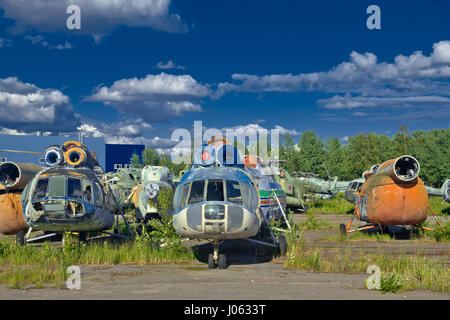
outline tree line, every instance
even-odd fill
[[[312,130],[304,131],[297,142],[289,135],[284,136],[284,143],[280,143],[279,158],[284,161],[281,166],[289,172],[296,172],[300,171],[315,173],[324,178],[337,176],[341,180],[352,180],[359,177],[374,164],[380,164],[384,161],[404,155],[411,155],[419,161],[421,169],[420,174],[421,179],[429,186],[440,187],[450,175],[449,161],[450,139],[450,129],[435,129],[427,131],[417,130],[411,133],[406,126],[402,125],[393,137],[371,133],[366,134],[362,133],[348,138],[347,142],[343,143],[336,137],[323,139]],[[156,165],[168,167],[173,174],[177,175],[181,170],[185,169],[186,165],[173,163],[167,154],[161,154],[148,146],[141,155],[133,154],[130,162],[135,168],[140,168],[146,165]],[[253,149],[258,150],[257,148],[245,148],[247,155]]]
[[[419,161],[421,169],[420,174],[421,179],[429,186],[440,187],[446,179],[450,177],[449,159],[450,135],[450,129],[435,129],[427,131],[418,130],[411,133],[406,126],[402,125],[393,137],[371,133],[365,134],[361,133],[355,136],[348,138],[348,142],[344,144],[337,138],[328,138],[324,141],[312,130],[304,132],[296,144],[291,136],[285,136],[284,144],[280,146],[280,158],[286,161],[283,166],[290,172],[300,171],[318,173],[322,178],[326,178],[327,174],[324,164],[327,168],[330,176],[336,176],[341,180],[350,180],[361,177],[362,172],[369,169],[374,164],[379,164],[387,160],[404,155],[411,155]]]

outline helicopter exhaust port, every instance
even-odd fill
[[[33,164],[27,163],[23,163],[5,162],[0,165],[0,183],[7,188],[24,189],[27,184],[35,175],[37,172],[41,171],[41,167]]]
[[[419,174],[420,170],[420,167],[419,163],[414,157],[406,155],[399,158],[397,160],[394,165],[394,171],[397,178],[403,181],[411,181],[417,178]]]

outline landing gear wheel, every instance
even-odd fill
[[[225,254],[219,254],[218,263],[219,270],[220,269],[226,269],[227,267],[227,258]]]
[[[346,225],[344,224],[340,224],[339,229],[340,235],[342,236],[346,236],[347,234]]]
[[[281,235],[279,236],[278,237],[278,252],[280,256],[285,255],[287,251],[287,244],[285,236]]]
[[[209,254],[208,257],[208,268],[210,269],[214,269],[216,268],[216,264],[214,259],[214,255],[213,254]]]
[[[15,241],[17,245],[24,246],[26,243],[25,236],[25,232],[23,231],[19,231],[16,235],[16,241]]]

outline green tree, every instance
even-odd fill
[[[325,145],[318,135],[312,130],[304,131],[297,146],[300,149],[298,159],[296,159],[300,171],[317,173],[323,178],[327,177],[326,171],[323,166],[323,162],[326,160],[326,156]]]
[[[138,154],[137,153],[133,153],[132,158],[131,156],[130,163],[131,163],[133,167],[138,168],[142,168],[143,166],[141,162],[141,160]]]

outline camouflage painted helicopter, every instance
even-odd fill
[[[94,153],[91,153],[85,145],[76,141],[67,141],[62,146],[56,145],[48,147],[43,154],[46,167],[36,173],[23,190],[21,198],[23,216],[25,224],[29,227],[27,235],[32,231],[43,231],[48,233],[42,237],[49,237],[64,231],[78,232],[81,238],[85,238],[88,232],[109,230],[113,225],[117,203],[112,193],[102,185],[99,177],[103,172],[99,166]],[[15,176],[20,181],[21,174]],[[13,169],[8,173],[13,175]],[[36,239],[27,239],[28,242]],[[19,242],[24,243],[24,238]],[[20,168],[20,164],[15,165]]]
[[[231,239],[244,239],[268,246],[286,252],[286,242],[284,237],[275,238],[269,227],[269,222],[266,216],[261,210],[259,191],[255,179],[247,172],[243,170],[244,166],[238,150],[232,145],[228,144],[225,138],[216,138],[201,146],[195,151],[192,169],[182,177],[175,191],[173,202],[174,211],[173,218],[175,230],[183,237],[194,239],[203,239],[213,242],[214,250],[208,257],[208,266],[211,270],[217,266],[221,269],[228,268],[227,255],[219,253],[219,242]],[[270,242],[261,241],[254,238],[264,227],[270,231]]]
[[[168,168],[163,166],[154,166],[148,165],[143,168],[135,168],[119,169],[115,172],[106,174],[106,179],[119,203],[122,208],[131,208],[135,210],[136,221],[140,222],[144,222],[149,219],[158,217],[158,210],[157,206],[159,193],[161,188],[173,188],[172,176]]]
[[[443,184],[441,188],[439,189],[434,188],[426,186],[426,189],[430,197],[442,197],[443,201],[449,203],[450,203],[450,179],[447,179]]]
[[[290,174],[284,169],[280,167],[279,174],[274,176],[284,190],[287,196],[287,207],[295,210],[306,211],[308,208],[308,203],[312,203],[320,199],[324,199],[325,200],[333,198],[339,192],[344,191],[349,182],[345,181],[338,181],[337,177],[326,180],[318,178],[318,174],[299,172],[294,172]]]
[[[136,211],[136,219],[143,222],[149,219],[158,217],[158,198],[161,188],[168,188],[173,189],[172,175],[167,167],[161,166],[153,166],[147,165],[142,170],[140,183],[134,190],[131,199]]]
[[[386,161],[380,165],[374,165],[370,170],[363,173],[364,181],[359,191],[356,191],[356,206],[352,217],[347,225],[343,224],[340,225],[340,233],[343,235],[357,231],[373,229],[378,227],[382,231],[383,227],[400,225],[402,226],[409,225],[426,230],[431,230],[420,225],[426,220],[429,209],[433,213],[428,201],[428,194],[424,184],[418,176],[420,171],[420,166],[418,161],[410,155],[405,155],[400,157]],[[369,224],[355,229],[350,229],[353,220],[355,216],[360,220]],[[435,221],[439,224],[439,222],[434,214]]]

